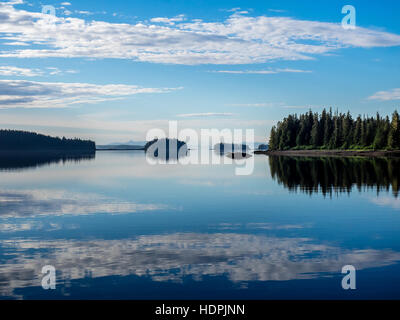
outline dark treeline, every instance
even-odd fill
[[[291,191],[301,191],[310,194],[319,192],[325,195],[329,194],[346,192],[350,193],[353,187],[357,187],[360,192],[365,188],[376,188],[378,193],[383,190],[391,190],[396,198],[398,196],[400,188],[400,158],[367,158],[345,157],[341,158],[335,157],[302,157],[270,156],[269,161],[271,176]]]
[[[11,130],[0,130],[0,151],[33,151],[37,152],[44,151],[56,151],[71,152],[84,151],[95,152],[96,148],[95,142],[89,140],[73,139],[69,139],[56,137],[52,137],[31,132]]]
[[[359,116],[354,120],[350,113],[344,114],[336,112],[333,115],[332,110],[328,111],[324,109],[321,114],[310,112],[299,115],[290,115],[271,129],[269,148],[273,150],[306,149],[355,149],[394,150],[400,149],[400,130],[399,115],[397,111],[393,112],[391,120],[388,116],[382,117],[377,113],[376,117],[371,117]]]

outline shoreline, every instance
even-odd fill
[[[317,157],[321,156],[342,157],[352,157],[356,156],[365,157],[400,157],[400,150],[387,151],[385,150],[318,150],[296,150],[274,151],[254,151],[254,155],[259,155],[284,156],[300,156]]]

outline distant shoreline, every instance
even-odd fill
[[[275,151],[269,150],[267,151],[254,151],[254,154],[268,155],[285,156],[307,156],[311,157],[326,156],[339,156],[350,157],[354,156],[371,157],[400,157],[400,150],[389,151],[383,150],[322,150],[295,150]]]

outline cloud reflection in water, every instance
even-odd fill
[[[0,190],[0,218],[19,217],[28,217],[42,215],[68,215],[85,214],[108,213],[112,214],[142,212],[147,211],[164,210],[168,208],[166,205],[158,204],[142,204],[129,201],[120,200],[92,193],[80,193],[61,190],[56,190],[38,189],[36,190]]]
[[[16,288],[40,286],[41,267],[48,264],[54,265],[60,273],[59,281],[66,282],[85,278],[89,275],[93,278],[112,276],[125,276],[132,275],[149,277],[154,281],[165,281],[182,282],[183,278],[188,276],[200,281],[206,276],[225,276],[233,283],[245,283],[251,281],[282,281],[298,279],[310,279],[328,275],[332,273],[339,273],[344,265],[353,264],[358,270],[390,265],[400,261],[400,253],[390,250],[347,250],[327,244],[318,244],[307,238],[281,238],[258,235],[227,233],[204,234],[200,233],[175,233],[173,234],[140,236],[134,239],[114,240],[21,240],[6,240],[0,241],[1,252],[7,252],[6,259],[0,266],[0,295],[11,296]]]

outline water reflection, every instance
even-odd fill
[[[76,152],[78,153],[71,152],[67,153],[61,152],[54,152],[26,153],[22,152],[14,153],[8,153],[0,152],[0,171],[6,171],[21,170],[31,168],[36,168],[42,166],[49,165],[53,163],[57,164],[60,163],[75,162],[86,161],[95,159],[95,152]]]
[[[103,213],[117,214],[141,212],[170,209],[170,207],[160,204],[150,204],[139,203],[129,200],[122,200],[93,193],[80,193],[64,190],[46,189],[24,190],[0,190],[0,218],[23,217],[33,217],[43,215],[49,215],[53,216],[62,215],[81,215]]]
[[[324,157],[319,158],[315,157],[302,157],[270,156],[269,160],[271,176],[291,191],[295,191],[299,190],[306,193],[311,194],[320,192],[324,195],[345,192],[350,193],[355,185],[360,191],[366,188],[376,188],[377,192],[384,190],[392,190],[394,196],[397,197],[399,193],[400,171],[400,158],[358,158],[354,157],[350,158]]]
[[[367,186],[394,189],[399,166],[394,159],[269,159],[274,179],[266,179],[268,157],[255,157],[255,172],[251,176],[237,177],[230,166],[194,165],[150,166],[142,151],[100,152],[94,161],[40,168],[21,172],[0,172],[0,298],[52,298],[70,294],[69,298],[95,298],[98,292],[109,292],[112,298],[142,298],[142,288],[157,293],[156,298],[197,296],[206,287],[212,290],[223,282],[222,291],[216,290],[215,298],[246,297],[263,298],[266,292],[284,297],[300,291],[298,298],[312,285],[318,286],[318,292],[310,293],[313,298],[330,297],[331,288],[325,281],[331,281],[340,290],[341,268],[349,263],[365,274],[373,272],[375,267],[391,283],[396,283],[400,264],[399,215],[400,199],[384,193],[367,192],[346,197],[319,199],[302,194],[291,194],[278,185],[277,181],[299,188],[301,183],[304,189],[323,185],[326,193],[342,186]],[[58,284],[56,292],[44,292],[41,288],[42,268],[45,264],[56,266]],[[360,279],[360,286],[368,286],[376,292],[380,277]],[[390,299],[399,297],[398,289],[390,285],[382,290]],[[368,298],[368,291],[356,290]],[[321,216],[321,205],[325,205],[325,214]],[[322,172],[326,172],[327,178],[322,178]]]
[[[48,264],[56,266],[60,274],[58,278],[61,282],[86,278],[96,278],[110,276],[124,276],[133,275],[150,277],[154,281],[166,281],[181,282],[183,278],[189,276],[198,282],[207,276],[225,276],[232,282],[267,281],[283,281],[297,279],[310,279],[333,273],[339,273],[343,265],[349,264],[357,266],[357,270],[374,267],[391,265],[400,260],[400,253],[389,250],[349,250],[327,244],[316,243],[307,238],[279,238],[262,235],[223,233],[206,234],[198,233],[177,233],[173,234],[140,236],[134,239],[112,240],[64,240],[5,240],[0,242],[2,251],[11,253],[8,258],[0,267],[0,295],[11,296],[16,288],[39,286],[42,266]]]

